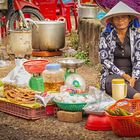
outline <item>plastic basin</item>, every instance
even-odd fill
[[[45,65],[49,63],[48,60],[31,60],[24,62],[23,65],[26,71],[30,73],[30,74],[37,73],[42,73],[45,69]]]

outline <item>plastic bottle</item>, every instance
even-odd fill
[[[60,92],[60,88],[63,84],[64,86],[64,72],[62,68],[61,70],[61,65],[56,63],[51,63],[53,64],[47,64],[45,68],[45,69],[42,74],[43,76],[43,80],[44,84],[45,92],[51,91]]]

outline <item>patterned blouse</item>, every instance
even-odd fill
[[[100,61],[102,65],[101,85],[101,90],[105,90],[105,81],[108,75],[111,74],[115,74],[121,76],[125,73],[125,72],[121,70],[117,67],[114,64],[114,53],[116,46],[116,42],[115,38],[116,36],[116,32],[114,28],[110,33],[102,32],[100,38],[99,51]],[[132,76],[137,79],[139,79],[140,77],[140,32],[135,28],[129,28],[130,42],[131,49],[131,53],[132,71]]]
[[[125,35],[124,41],[122,43],[120,40],[116,32],[116,47],[114,53],[114,63],[119,69],[124,71],[125,73],[130,75],[131,77],[132,72],[132,68],[131,57],[131,53],[130,40],[129,31],[128,29]]]

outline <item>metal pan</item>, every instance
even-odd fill
[[[70,57],[68,58],[66,58],[58,60],[57,62],[61,64],[62,67],[67,68],[72,68],[72,69],[81,67],[83,65],[84,61],[84,60],[74,58]]]

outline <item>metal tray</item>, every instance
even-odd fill
[[[82,66],[84,62],[84,60],[78,59],[71,57],[67,58],[66,58],[58,60],[57,62],[61,64],[62,67],[67,68],[78,68]]]

